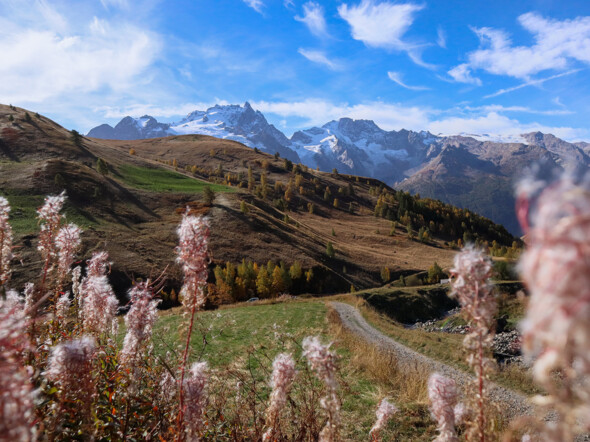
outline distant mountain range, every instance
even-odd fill
[[[236,141],[272,154],[278,152],[282,157],[325,171],[336,168],[339,172],[376,178],[396,187],[473,210],[503,225],[514,234],[521,234],[514,212],[513,183],[531,163],[541,160],[559,166],[581,165],[587,167],[590,163],[590,142],[569,143],[552,135],[539,132],[524,134],[519,137],[503,138],[481,135],[437,136],[425,131],[385,131],[370,120],[355,120],[344,118],[294,133],[290,139],[268,121],[261,112],[254,110],[248,102],[243,105],[217,105],[204,111],[196,110],[177,123],[161,123],[149,115],[138,118],[124,117],[114,128],[105,123],[90,130],[87,136],[96,138],[130,140],[189,134],[203,134]]]

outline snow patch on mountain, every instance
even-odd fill
[[[517,134],[476,134],[460,133],[459,135],[461,136],[473,138],[479,141],[485,142],[506,143],[512,143],[529,144],[525,137],[521,135]]]

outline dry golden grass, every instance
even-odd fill
[[[362,371],[378,384],[382,390],[390,392],[392,396],[402,403],[413,402],[423,404],[428,404],[427,386],[428,372],[420,367],[415,367],[401,371],[394,353],[385,351],[346,330],[343,326],[339,315],[331,308],[328,313],[328,318],[331,328],[331,334],[336,338],[338,343],[346,348],[351,354],[350,363]]]

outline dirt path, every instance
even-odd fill
[[[425,373],[438,372],[455,380],[461,388],[474,377],[461,371],[416,352],[388,337],[368,324],[357,309],[347,304],[339,302],[331,302],[331,305],[339,315],[345,328],[369,342],[387,350],[394,352],[401,368],[414,369],[418,367],[426,371]],[[491,383],[489,393],[492,400],[501,405],[501,409],[505,417],[510,419],[522,415],[531,415],[534,411],[526,396],[493,383]]]

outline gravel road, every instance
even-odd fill
[[[388,351],[393,351],[401,368],[414,369],[418,367],[427,373],[438,372],[455,380],[460,388],[473,379],[473,376],[418,353],[399,343],[369,325],[356,308],[348,304],[337,302],[331,302],[331,305],[339,315],[345,328],[369,342]],[[500,405],[500,409],[506,418],[510,420],[517,416],[533,414],[534,408],[528,401],[526,396],[493,383],[489,387],[489,394],[491,399]]]

